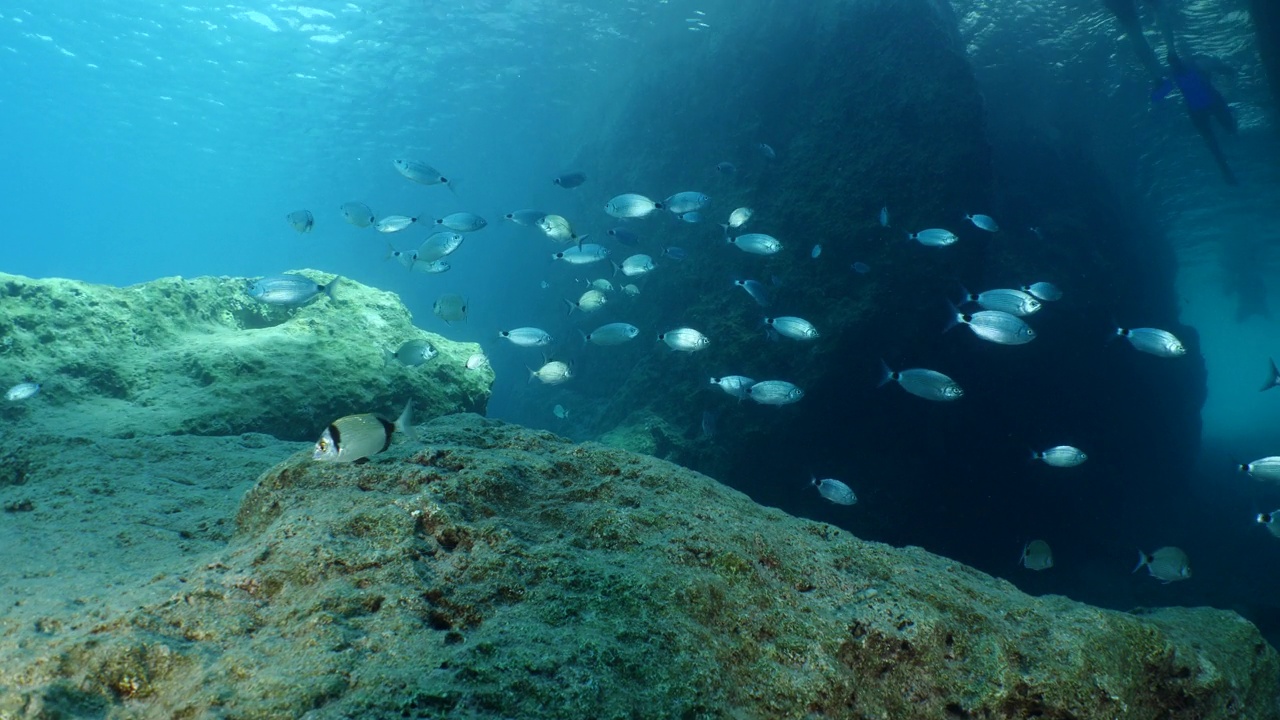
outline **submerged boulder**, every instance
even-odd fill
[[[239,506],[229,543],[171,578],[150,581],[174,593],[115,613],[74,606],[82,621],[52,619],[0,644],[0,715],[43,712],[43,716],[277,718],[479,717],[706,718],[1177,718],[1275,717],[1280,699],[1280,662],[1253,626],[1228,611],[1170,608],[1137,614],[1105,611],[1057,597],[1031,598],[1004,582],[917,548],[896,549],[762,506],[704,476],[652,458],[465,415],[437,419],[366,464],[314,464],[301,452],[262,475]]]
[[[59,279],[36,279],[0,274],[0,383],[6,388],[25,379],[43,384],[41,394],[28,402],[0,404],[0,416],[64,434],[83,432],[114,437],[174,434],[231,435],[257,431],[285,439],[314,439],[333,418],[372,410],[393,418],[410,397],[422,417],[462,411],[484,412],[493,376],[488,367],[467,371],[466,358],[480,349],[476,344],[454,342],[413,327],[410,314],[396,295],[342,278],[331,297],[321,296],[298,308],[262,304],[247,295],[248,278],[167,278],[123,288]],[[383,360],[383,353],[410,339],[426,339],[440,354],[417,368]],[[334,281],[334,275],[304,269],[300,273],[323,285]]]

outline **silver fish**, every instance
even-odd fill
[[[890,227],[890,215],[887,206],[881,208],[879,215],[879,223],[881,227]]]
[[[665,199],[662,204],[667,209],[674,214],[681,215],[698,211],[706,207],[710,202],[710,198],[701,192],[691,191],[687,191],[674,194]]]
[[[811,340],[819,337],[819,332],[810,322],[802,318],[791,316],[782,316],[773,318],[765,318],[764,322],[771,327],[782,336],[798,340]]]
[[[621,291],[626,295],[633,298],[640,296],[640,289],[634,284],[629,284],[622,286]]]
[[[542,329],[531,327],[523,327],[505,331],[500,331],[499,336],[510,341],[517,346],[526,347],[536,347],[547,346],[553,342],[552,336]]]
[[[475,370],[490,366],[489,359],[482,353],[474,353],[470,355],[465,363],[465,368],[468,370]]]
[[[557,214],[548,214],[538,221],[537,226],[549,239],[563,244],[577,241],[578,237],[568,220]]]
[[[970,314],[966,314],[956,311],[953,321],[948,325],[948,329],[958,324],[965,324],[978,337],[993,343],[1009,345],[1018,345],[1030,342],[1036,338],[1034,330],[1018,317],[1005,312],[985,310]]]
[[[1041,302],[1037,299],[1024,291],[1011,289],[1002,289],[990,290],[976,294],[971,293],[961,288],[965,301],[975,303],[987,310],[1003,311],[1019,317],[1028,316],[1037,312],[1042,308]]]
[[[524,209],[507,213],[503,216],[505,220],[511,221],[523,226],[535,226],[548,214],[542,211],[531,209]]]
[[[936,371],[917,368],[894,372],[882,361],[882,377],[880,387],[890,382],[896,382],[909,393],[928,400],[937,401],[954,401],[964,397],[964,391],[956,382],[944,374]]]
[[[818,259],[822,252],[822,244],[815,244],[811,251],[811,259]]]
[[[756,303],[762,307],[767,307],[770,303],[766,287],[758,281],[750,280],[735,280],[734,285],[743,288],[752,298]]]
[[[553,179],[553,184],[568,189],[577,187],[583,184],[587,178],[584,172],[571,172],[558,176]]]
[[[1040,452],[1032,452],[1031,460],[1040,460],[1049,466],[1062,468],[1075,467],[1080,465],[1087,461],[1088,457],[1084,452],[1072,446],[1062,445],[1052,447]]]
[[[345,221],[356,227],[362,228],[367,227],[375,222],[375,218],[371,209],[363,203],[353,201],[345,203],[339,208]]]
[[[601,278],[591,281],[590,287],[605,292],[614,292],[614,287],[608,279]]]
[[[736,173],[737,169],[733,163],[726,161],[722,161],[715,166],[717,170],[722,173],[728,175]]]
[[[429,263],[447,256],[456,251],[464,241],[464,236],[456,232],[441,231],[431,234],[419,247],[416,254],[419,262]]]
[[[747,398],[750,387],[756,384],[756,381],[746,376],[731,375],[718,378],[710,378],[710,384],[718,386],[726,393],[741,400]]]
[[[796,402],[803,398],[804,392],[798,387],[787,381],[767,380],[756,383],[747,389],[747,393],[750,398],[760,404],[773,405],[784,405]]]
[[[536,379],[547,385],[556,385],[564,383],[573,378],[572,366],[560,361],[549,361],[536,370],[529,368],[529,381]]]
[[[556,404],[552,409],[553,415],[559,419],[567,419],[570,415],[570,411],[560,404]]]
[[[314,217],[310,211],[305,209],[292,212],[287,215],[286,219],[295,230],[300,233],[306,233],[312,230],[314,223]]]
[[[469,212],[457,212],[435,220],[436,225],[459,233],[468,232],[476,232],[487,226],[487,222],[484,218]]]
[[[740,207],[731,212],[726,226],[726,230],[730,228],[736,229],[743,226],[749,221],[753,214],[753,210],[748,207]]]
[[[569,306],[568,314],[572,314],[575,309],[581,310],[585,313],[589,313],[598,310],[606,305],[608,301],[607,296],[600,290],[592,288],[584,292],[576,302],[571,300],[565,299],[565,303]]]
[[[378,220],[373,224],[377,231],[383,233],[393,233],[401,231],[417,221],[417,217],[411,217],[399,215],[391,215]]]
[[[397,250],[389,241],[387,244],[388,250],[384,260],[394,258],[400,264],[407,269],[411,269],[417,260],[417,253]]]
[[[300,306],[323,294],[332,299],[340,278],[336,277],[326,285],[320,285],[310,279],[299,275],[287,274],[278,276],[266,277],[252,283],[247,290],[248,295],[257,301],[267,304],[289,306]]]
[[[331,423],[314,446],[312,458],[316,461],[335,462],[353,462],[384,451],[390,446],[394,433],[407,431],[411,423],[411,400],[405,406],[399,418],[394,423],[372,414],[362,414],[343,417]]]
[[[622,273],[628,277],[632,277],[644,275],[656,268],[651,257],[644,254],[637,254],[626,258],[619,267]]]
[[[447,324],[456,321],[463,321],[467,319],[469,306],[467,302],[462,296],[455,294],[444,294],[433,305],[433,313],[444,320]]]
[[[570,264],[577,265],[589,264],[606,259],[610,254],[609,249],[597,244],[588,243],[568,248],[564,251],[555,253],[551,256],[553,260],[561,260]]]
[[[1149,555],[1139,550],[1139,561],[1132,572],[1136,572],[1146,566],[1151,576],[1161,580],[1166,584],[1170,582],[1188,579],[1192,576],[1188,559],[1184,551],[1176,547],[1161,547]]]
[[[854,505],[857,501],[856,494],[849,486],[841,481],[828,478],[820,480],[813,476],[811,483],[819,492],[822,497],[835,504],[844,505]]]
[[[405,177],[415,182],[426,185],[444,184],[449,185],[449,180],[438,171],[425,163],[414,160],[397,159],[392,161],[396,169]]]
[[[1252,462],[1239,465],[1238,469],[1255,479],[1265,481],[1280,482],[1280,456],[1269,456]]]
[[[411,269],[415,271],[427,274],[437,274],[446,272],[451,269],[451,264],[443,260],[436,260],[428,262],[416,262]]]
[[[916,241],[923,245],[931,247],[944,247],[955,243],[959,238],[953,233],[944,229],[928,229],[915,233],[910,233],[907,235],[908,239]]]
[[[1280,538],[1280,510],[1275,510],[1270,512],[1260,513],[1255,518],[1256,522],[1262,525],[1275,537]]]
[[[782,244],[775,238],[769,235],[760,233],[751,233],[732,238],[728,238],[727,242],[748,253],[762,255],[774,255],[782,249]]]
[[[1051,283],[1047,282],[1038,282],[1022,287],[1020,289],[1043,301],[1056,301],[1061,299],[1063,294],[1061,290]]]
[[[613,237],[625,245],[634,247],[639,245],[640,239],[640,235],[629,229],[622,227],[616,227],[607,231],[607,234]]]
[[[964,219],[970,221],[975,227],[990,232],[997,232],[999,229],[998,225],[994,219],[987,215],[981,214],[965,214]]]
[[[616,196],[607,202],[604,209],[610,216],[621,219],[645,217],[656,209],[660,209],[664,206],[642,195],[631,193]]]
[[[406,341],[394,352],[383,349],[384,364],[395,360],[406,366],[414,367],[419,366],[437,356],[438,353],[430,343],[424,340],[419,339]]]
[[[1136,328],[1130,329],[1116,328],[1116,335],[1127,338],[1132,346],[1140,351],[1162,357],[1179,357],[1186,354],[1186,350],[1182,343],[1173,335],[1163,330],[1152,328]]]
[[[687,328],[677,328],[658,335],[658,339],[668,345],[672,350],[684,352],[695,352],[703,349],[710,344],[709,339],[698,330]]]
[[[640,331],[636,326],[622,322],[605,324],[584,336],[587,341],[600,346],[611,346],[623,344],[637,337]]]
[[[756,147],[759,152],[761,153],[764,158],[771,161],[776,159],[776,153],[772,147],[765,143],[759,143]]]
[[[1020,562],[1027,569],[1038,571],[1053,568],[1053,561],[1052,552],[1049,545],[1044,540],[1034,540],[1024,545]]]
[[[32,398],[40,392],[42,386],[40,384],[31,382],[24,382],[15,385],[8,389],[5,395],[5,400],[13,402],[22,401]]]

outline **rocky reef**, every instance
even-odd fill
[[[1169,609],[1127,614],[1096,609],[1058,597],[1031,598],[1006,583],[916,548],[896,549],[764,507],[704,476],[659,460],[461,414],[432,421],[372,461],[356,465],[313,464],[298,445],[248,440],[242,453],[288,457],[254,482],[223,529],[227,544],[192,553],[93,600],[53,607],[25,593],[0,628],[0,717],[222,718],[557,717],[628,718],[962,718],[1193,719],[1278,716],[1280,662],[1253,627],[1232,613],[1206,609]],[[102,450],[139,441],[104,439],[81,444],[110,459],[120,453]],[[187,437],[193,443],[235,442],[231,439]]]
[[[423,417],[463,411],[484,412],[493,376],[488,367],[467,371],[466,359],[480,348],[474,344],[454,342],[413,327],[410,314],[396,295],[343,279],[330,299],[323,296],[297,309],[263,304],[246,295],[249,280],[238,278],[167,278],[120,289],[61,279],[37,280],[0,273],[0,381],[6,388],[25,379],[43,384],[41,394],[29,402],[0,405],[0,419],[60,435],[86,432],[113,437],[151,436],[168,434],[233,435],[262,432],[287,440],[314,439],[332,419],[356,412],[379,411],[393,418],[409,398]],[[426,339],[440,354],[419,368],[383,361],[383,352],[411,339]],[[319,283],[331,282],[331,274],[299,270]]]

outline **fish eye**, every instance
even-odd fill
[[[321,439],[317,444],[318,449],[323,452],[327,450],[328,445],[327,441]]]

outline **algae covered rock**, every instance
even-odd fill
[[[257,431],[286,439],[314,439],[331,420],[350,413],[376,411],[393,418],[411,397],[421,418],[462,411],[484,412],[493,377],[490,369],[466,370],[466,358],[480,349],[472,343],[458,343],[418,329],[397,296],[342,278],[331,299],[323,296],[297,309],[262,304],[246,295],[249,280],[241,278],[166,278],[121,289],[61,279],[39,280],[0,274],[0,385],[30,380],[44,384],[41,394],[30,401],[0,408],[5,419],[21,420],[66,433],[82,432],[118,437],[180,433],[225,436]],[[411,339],[426,339],[440,354],[418,368],[383,362],[383,352]],[[333,275],[308,270],[298,271],[320,283],[332,282]]]
[[[34,707],[94,717],[363,718],[414,717],[541,718],[1169,718],[1275,717],[1280,697],[1280,663],[1255,629],[1230,611],[1173,609],[1138,615],[1100,610],[1058,597],[1031,598],[1009,584],[916,548],[895,549],[760,506],[704,476],[652,458],[464,415],[437,419],[366,464],[311,463],[301,451],[262,476],[240,505],[229,546],[189,568],[173,596],[23,645],[0,663],[0,715]]]

